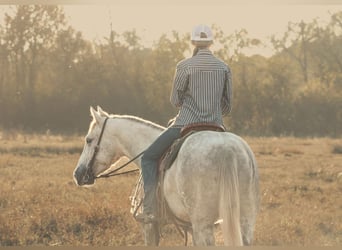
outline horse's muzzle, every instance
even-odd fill
[[[95,183],[95,178],[93,174],[88,171],[87,170],[86,166],[82,165],[79,165],[74,172],[74,180],[76,184],[80,186],[87,185],[91,185]]]

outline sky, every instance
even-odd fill
[[[330,13],[335,13],[342,10],[342,3],[330,5],[324,4],[247,4],[227,3],[223,1],[203,1],[196,5],[194,1],[189,1],[188,4],[177,1],[168,1],[162,4],[157,4],[153,2],[146,1],[134,2],[113,4],[114,2],[91,5],[68,5],[64,6],[68,18],[71,25],[76,29],[82,32],[85,38],[99,40],[108,35],[110,30],[110,25],[112,22],[112,29],[121,34],[124,31],[135,29],[143,44],[149,46],[160,37],[163,33],[170,34],[172,30],[182,33],[190,32],[195,25],[203,23],[210,26],[214,24],[221,28],[227,36],[243,28],[247,30],[250,37],[256,38],[266,41],[272,35],[282,35],[285,31],[289,22],[299,22],[303,20],[310,23],[314,18],[318,18],[323,24],[328,22],[330,18]],[[273,52],[268,49],[259,49],[255,53],[267,55]]]
[[[76,30],[81,31],[86,39],[102,41],[104,37],[108,37],[110,30],[110,24],[112,24],[112,29],[120,34],[125,31],[130,31],[135,29],[144,46],[151,46],[153,42],[158,40],[163,33],[169,34],[174,30],[182,34],[189,32],[195,25],[203,23],[210,26],[214,24],[221,28],[227,36],[243,28],[247,30],[250,37],[259,39],[266,42],[271,35],[282,35],[285,31],[289,22],[298,22],[302,21],[311,22],[315,17],[324,24],[329,21],[330,14],[342,11],[342,1],[332,0],[271,0],[201,0],[93,0],[76,0],[24,1],[16,1],[22,3],[53,3],[62,5],[66,13],[68,21]],[[268,56],[273,52],[269,49],[260,49],[251,52]],[[5,6],[0,4],[0,15]]]

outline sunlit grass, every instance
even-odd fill
[[[131,216],[129,197],[136,181],[137,174],[98,180],[95,185],[89,188],[78,187],[73,183],[72,174],[83,146],[83,137],[76,137],[44,135],[30,135],[18,134],[15,138],[1,137],[0,142],[0,246],[55,245],[72,246],[116,246],[143,245],[143,237],[139,226]],[[341,184],[342,154],[335,151],[342,143],[341,139],[315,138],[310,139],[282,138],[245,138],[255,153],[259,165],[260,179],[261,209],[257,219],[254,244],[265,246],[342,246],[342,201],[340,195],[342,188]],[[181,246],[185,243],[173,226],[169,226],[163,230],[162,246]],[[218,231],[217,236],[218,242],[222,244],[222,236]]]

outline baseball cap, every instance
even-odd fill
[[[213,41],[213,34],[211,29],[207,25],[201,24],[194,27],[193,30],[191,34],[191,39],[192,41],[201,42],[201,41],[206,42]]]

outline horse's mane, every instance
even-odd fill
[[[144,119],[142,118],[130,115],[114,115],[112,114],[107,116],[110,118],[115,119],[123,119],[128,120],[142,124],[143,124],[156,129],[163,130],[166,128],[160,125]]]
[[[105,117],[112,119],[116,119],[133,121],[133,122],[141,124],[146,125],[149,127],[163,131],[165,128],[165,127],[139,117],[130,115],[124,115],[110,114],[104,111],[99,107],[98,108],[98,112],[100,116]],[[90,129],[91,131],[96,122],[95,120],[94,113],[93,115],[93,120],[90,125]]]

